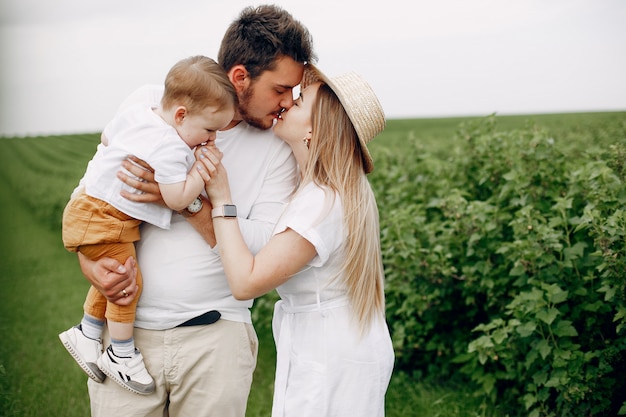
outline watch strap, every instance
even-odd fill
[[[218,217],[231,218],[235,218],[237,217],[237,213],[236,206],[234,205],[226,204],[228,205],[219,206],[212,209],[212,217],[214,218]]]

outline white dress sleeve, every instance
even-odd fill
[[[308,264],[315,267],[320,267],[327,262],[331,254],[338,250],[344,240],[343,231],[343,213],[342,206],[339,196],[331,191],[327,191],[313,184],[308,184],[298,191],[283,213],[276,226],[273,234],[278,234],[290,228],[310,242],[316,249],[318,255]]]

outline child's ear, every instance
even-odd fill
[[[183,106],[179,106],[175,111],[174,116],[174,120],[177,124],[181,124],[185,118],[187,114],[187,109]]]

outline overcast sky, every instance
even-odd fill
[[[503,114],[617,110],[626,110],[626,0],[386,0],[380,1],[346,0],[277,0],[279,4],[307,26],[313,35],[319,67],[332,76],[351,70],[361,73],[374,87],[389,118]],[[202,53],[215,59],[224,30],[244,6],[263,3],[235,0],[2,0],[0,7],[0,136],[96,132],[101,130],[126,96],[137,87],[149,83],[162,83],[167,71],[178,59]]]

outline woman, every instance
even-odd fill
[[[274,128],[275,133],[291,147],[300,169],[300,183],[280,219],[268,244],[255,255],[251,254],[241,236],[225,170],[220,162],[220,150],[204,148],[200,159],[205,167],[201,171],[213,207],[214,227],[220,253],[232,293],[239,299],[255,298],[276,288],[281,298],[275,307],[273,328],[277,349],[277,365],[272,417],[309,416],[384,416],[384,397],[392,372],[394,357],[391,341],[384,317],[383,271],[379,238],[378,213],[374,196],[366,176],[374,167],[366,144],[384,129],[385,121],[383,110],[370,86],[360,77],[353,73],[330,79],[313,66],[308,66],[300,95],[292,108],[279,117]]]

